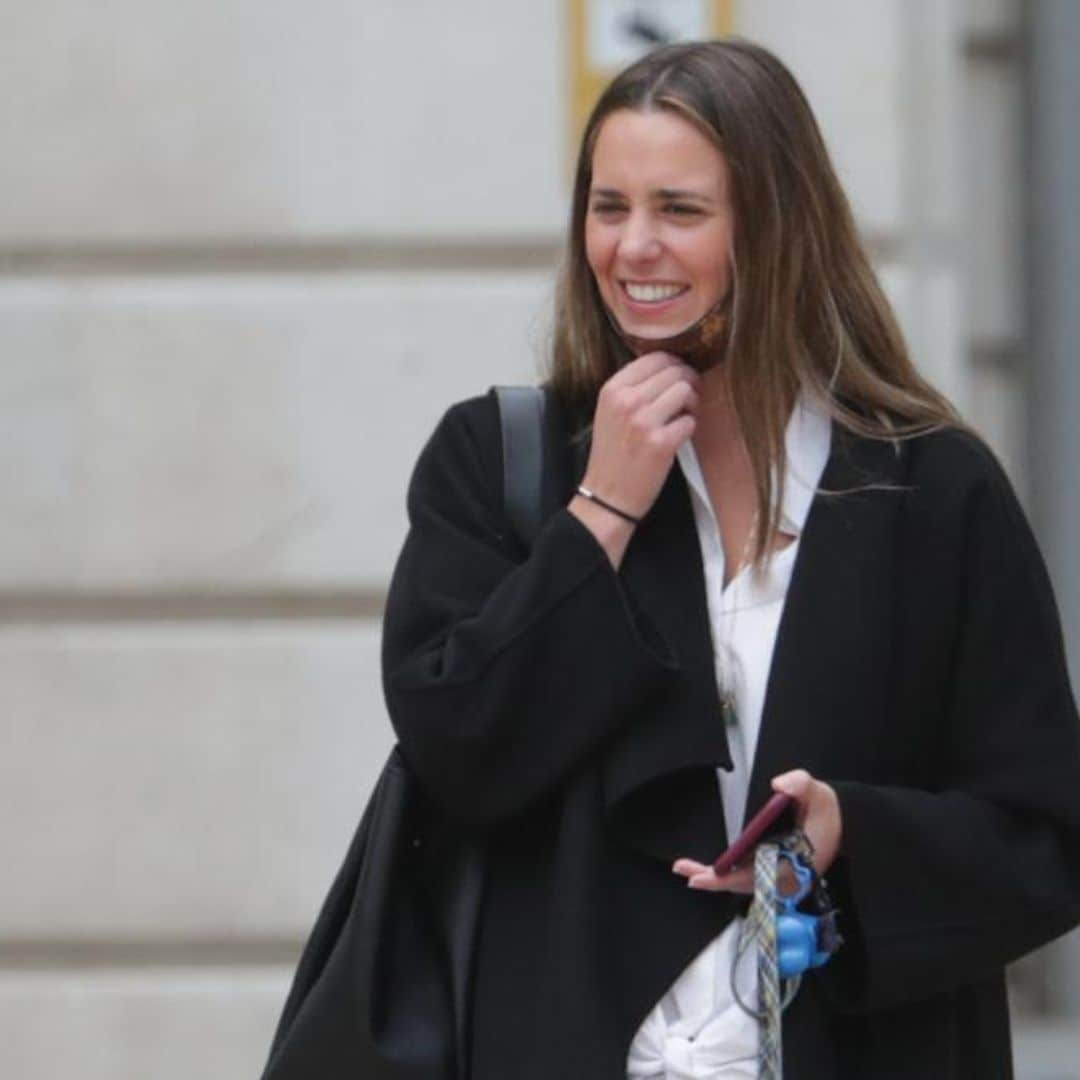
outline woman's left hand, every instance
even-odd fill
[[[772,782],[772,790],[790,795],[796,802],[796,823],[806,834],[814,848],[814,864],[818,874],[823,876],[836,858],[842,838],[842,823],[838,799],[833,787],[812,777],[806,770],[794,770],[775,777]],[[710,891],[753,894],[753,864],[740,867],[724,875],[717,875],[710,866],[688,858],[680,858],[673,864],[673,871],[687,878],[689,887]]]

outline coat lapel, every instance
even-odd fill
[[[655,504],[634,537],[620,570],[629,601],[637,608],[638,621],[657,635],[674,654],[679,668],[658,700],[647,704],[610,749],[604,763],[605,797],[610,820],[635,847],[665,861],[683,854],[711,860],[727,843],[715,768],[731,766],[716,682],[701,555],[688,490],[680,469],[674,466]]]
[[[804,528],[776,640],[747,800],[747,819],[762,806],[771,793],[771,777],[790,769],[804,768],[825,781],[861,773],[860,765],[873,755],[873,723],[867,722],[888,709],[885,697],[893,645],[892,590],[896,516],[902,509],[902,461],[892,444],[854,437],[833,426],[833,449]]]
[[[834,425],[830,458],[805,525],[775,645],[747,798],[747,819],[768,800],[771,777],[789,769],[804,768],[825,781],[856,775],[873,751],[873,725],[859,720],[883,714],[892,646],[892,579],[896,517],[902,505],[902,458],[891,444],[853,436]],[[635,848],[663,860],[685,855],[709,862],[728,844],[715,769],[731,767],[717,686],[700,548],[687,487],[680,468],[673,467],[657,500],[630,545],[619,573],[645,634],[652,632],[675,654],[679,667],[661,697],[645,704],[606,752],[602,764],[605,805],[610,824]],[[589,446],[584,441],[567,450],[557,471],[565,478],[557,497],[565,502],[581,477]]]

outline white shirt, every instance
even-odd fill
[[[707,603],[718,685],[722,694],[733,696],[737,723],[726,731],[734,769],[717,771],[728,837],[734,838],[741,829],[773,650],[802,531],[829,454],[831,438],[830,420],[822,407],[804,395],[797,401],[784,434],[787,460],[781,499],[780,529],[796,539],[772,557],[763,575],[745,567],[724,589],[725,559],[719,527],[691,441],[679,448],[678,461],[688,485],[702,554]],[[736,919],[689,964],[641,1025],[630,1048],[627,1069],[630,1080],[757,1080],[758,1023],[735,1003],[729,983],[742,919]],[[750,1006],[756,1005],[756,956],[752,948],[742,955],[736,977],[741,998]]]

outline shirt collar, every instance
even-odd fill
[[[802,532],[829,455],[831,444],[831,422],[823,404],[804,391],[797,399],[785,431],[785,469],[783,483],[780,489],[780,525],[782,530],[796,536]],[[691,439],[680,445],[677,455],[680,466],[692,491],[707,507],[711,508],[699,462]]]

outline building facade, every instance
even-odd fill
[[[567,202],[574,91],[572,20],[583,12],[566,0],[284,4],[49,1],[0,13],[0,192],[0,724],[0,852],[0,1075],[24,1080],[229,1079],[257,1074],[300,947],[391,741],[378,681],[379,612],[404,525],[404,489],[415,455],[447,404],[498,383],[534,380],[542,369]],[[803,81],[917,361],[988,437],[1030,505],[1057,578],[1066,624],[1080,647],[1080,604],[1065,554],[1080,536],[1079,505],[1067,490],[1075,438],[1062,418],[1080,393],[1067,359],[1077,250],[1066,181],[1078,163],[1060,150],[1076,94],[1065,59],[1078,22],[1068,3],[1031,5],[995,0],[741,0],[725,9],[733,29],[774,49]],[[1065,1022],[1080,1011],[1068,946],[1020,965],[1014,979],[1024,1076],[1058,1076],[1080,1048]]]

